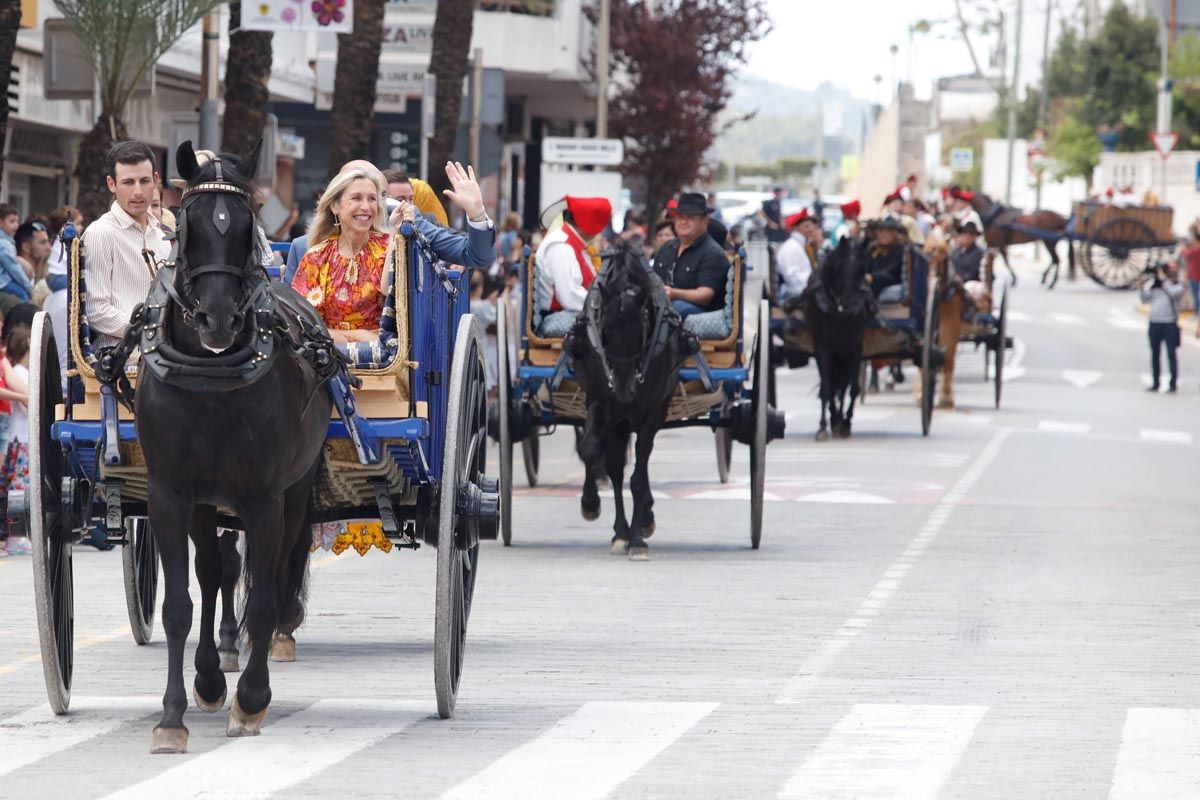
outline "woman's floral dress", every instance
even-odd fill
[[[342,257],[338,250],[339,237],[335,235],[304,255],[293,279],[292,288],[305,297],[321,314],[330,329],[341,330],[370,330],[379,328],[385,299],[382,284],[388,237],[386,233],[372,232],[366,245],[352,258],[348,260]]]

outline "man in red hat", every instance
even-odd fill
[[[790,216],[784,221],[791,233],[788,240],[782,244],[776,254],[776,270],[780,283],[778,290],[778,298],[781,305],[800,296],[807,286],[817,260],[816,243],[812,238],[816,220],[809,215],[807,209],[803,209],[798,213]]]
[[[587,291],[597,275],[598,259],[590,245],[610,224],[612,213],[611,203],[607,198],[566,196],[543,212],[542,223],[549,231],[543,239],[536,254],[537,274],[537,307],[545,314],[563,311],[576,313],[582,310]],[[560,211],[562,216],[562,226],[552,227]]]
[[[831,237],[832,245],[836,247],[842,238],[857,236],[859,229],[858,220],[861,214],[861,203],[858,198],[840,205],[842,220],[835,228]]]
[[[981,218],[973,207],[974,193],[955,186],[950,189],[950,196],[954,203],[954,207],[952,211],[956,227],[960,227],[969,222],[973,223],[980,232],[984,232],[984,226]]]

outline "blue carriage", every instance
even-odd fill
[[[331,419],[314,492],[315,523],[353,523],[360,535],[376,538],[387,550],[437,547],[434,649],[434,678],[439,715],[452,717],[463,664],[466,630],[474,592],[480,540],[497,538],[499,483],[485,475],[486,435],[485,354],[479,324],[469,312],[464,274],[440,266],[418,234],[407,225],[400,232],[406,238],[389,267],[394,272],[379,339],[348,351],[357,388],[336,377],[329,387],[337,414]],[[64,240],[70,245],[68,329],[58,332],[45,312],[36,315],[31,336],[29,411],[29,489],[8,494],[9,524],[28,532],[32,544],[39,639],[50,706],[58,714],[68,710],[72,686],[74,619],[72,547],[97,525],[123,550],[126,596],[134,640],[144,645],[153,633],[159,566],[154,542],[147,525],[146,469],[132,416],[99,379],[86,321],[86,294],[80,243],[70,228]],[[230,509],[218,509],[219,525],[236,530],[244,527]],[[67,370],[61,372],[56,337],[67,337]],[[125,373],[136,384],[136,367]]]
[[[666,428],[699,427],[714,430],[720,481],[728,482],[734,440],[750,446],[750,542],[756,550],[761,541],[767,443],[784,435],[784,415],[769,405],[767,393],[769,308],[764,300],[749,320],[753,333],[746,342],[743,299],[747,273],[745,250],[730,257],[725,308],[687,318],[684,327],[700,337],[700,353],[684,362],[667,414]],[[538,485],[539,438],[553,433],[559,424],[581,429],[586,417],[586,393],[562,358],[565,332],[544,327],[536,300],[536,260],[528,254],[521,275],[520,303],[515,306],[503,295],[497,321],[497,358],[498,402],[488,431],[499,444],[501,507],[501,535],[505,546],[512,542],[511,508],[514,446],[521,445],[529,486]]]

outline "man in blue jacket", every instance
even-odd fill
[[[445,194],[466,213],[468,220],[468,235],[444,228],[418,213],[415,218],[416,229],[428,242],[434,254],[443,261],[468,268],[487,268],[495,261],[495,226],[487,215],[482,199],[482,193],[472,169],[449,161],[445,169],[452,188]],[[289,250],[283,281],[290,286],[301,259],[308,248],[307,235],[294,239]],[[382,174],[371,162],[356,160],[344,165],[341,170],[362,169],[375,178],[381,186],[386,187]]]

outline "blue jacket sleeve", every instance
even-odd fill
[[[495,256],[494,244],[495,240],[495,230],[493,225],[485,229],[470,227],[466,237],[460,233],[443,228],[419,215],[416,221],[417,229],[429,242],[431,248],[437,257],[449,263],[469,268],[487,268],[493,263]]]
[[[284,274],[283,284],[290,287],[298,267],[299,263],[307,249],[308,236],[300,236],[293,240],[287,258]]]

